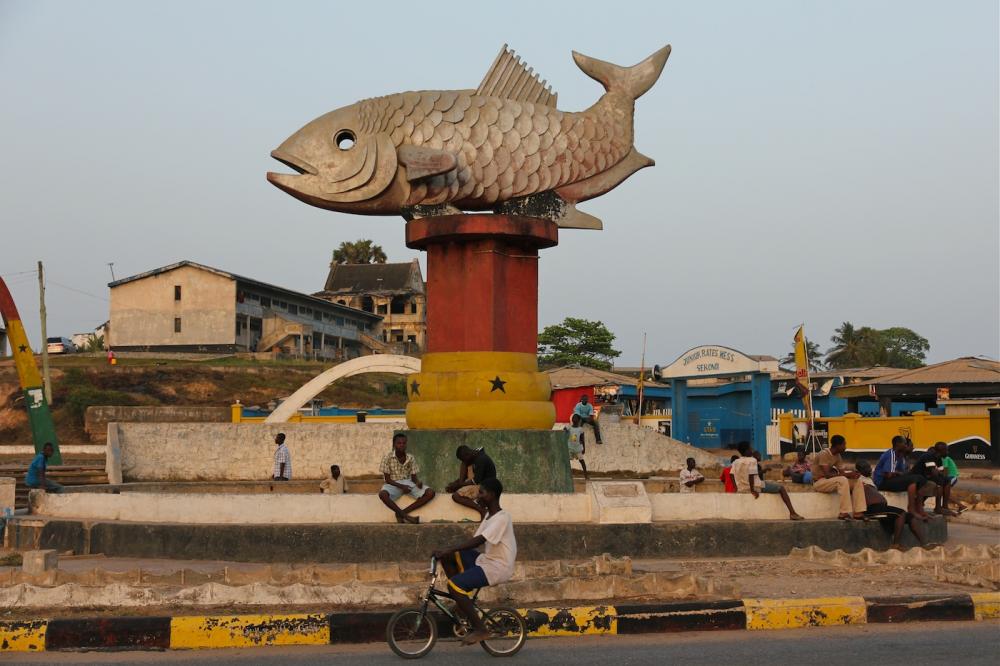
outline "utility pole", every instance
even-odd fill
[[[43,263],[39,259],[38,264],[39,296],[40,304],[41,346],[43,382],[46,402],[50,405],[52,404],[52,396],[48,354],[47,333],[44,274]]]
[[[637,387],[637,403],[636,424],[641,426],[644,386],[644,378],[645,368],[644,364],[646,347],[646,332],[644,332],[643,337],[642,353],[641,358],[640,372]]]
[[[112,282],[116,281],[115,275],[113,269],[114,262],[108,262],[107,264],[109,267],[111,274]]]

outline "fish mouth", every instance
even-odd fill
[[[306,174],[315,175],[319,172],[314,166],[290,153],[287,153],[279,149],[275,149],[271,153],[272,158],[286,165],[300,174]],[[269,179],[273,172],[268,172]],[[276,173],[272,175],[289,175],[287,174],[278,174]]]

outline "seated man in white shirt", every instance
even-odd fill
[[[794,510],[786,489],[778,483],[764,482],[757,460],[754,456],[749,442],[744,441],[739,443],[736,447],[741,456],[731,464],[731,472],[737,488],[737,493],[750,493],[757,500],[761,493],[770,494],[779,494],[789,513],[789,518],[794,521],[805,519]]]
[[[704,482],[705,478],[696,468],[696,462],[694,458],[687,458],[686,462],[687,468],[680,471],[679,480],[679,491],[682,493],[694,493],[696,485]]]
[[[499,498],[503,490],[502,484],[495,478],[486,478],[479,484],[478,503],[487,508],[487,514],[477,529],[472,539],[448,549],[435,551],[433,555],[440,562],[449,578],[448,584],[450,595],[456,602],[458,608],[474,627],[461,641],[466,645],[477,643],[489,637],[489,633],[482,620],[475,611],[471,598],[477,588],[500,584],[510,579],[513,574],[517,548],[510,515],[499,506]],[[483,551],[477,550],[482,545]]]

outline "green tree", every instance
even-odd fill
[[[592,321],[579,318],[568,317],[560,324],[547,326],[538,336],[538,346],[539,362],[544,365],[557,365],[578,364],[600,369],[609,370],[614,359],[622,353],[612,347],[615,337],[601,321]]]
[[[903,327],[893,327],[879,331],[886,359],[884,365],[889,367],[906,368],[917,368],[925,365],[926,354],[930,347],[929,341],[910,329]]]
[[[809,361],[810,371],[819,371],[824,369],[822,359],[822,355],[817,344],[807,339],[806,344],[807,357]],[[780,364],[783,368],[791,369],[795,369],[795,343],[793,342],[791,352],[781,359]]]
[[[892,327],[880,330],[865,326],[856,328],[849,322],[844,322],[831,338],[834,346],[829,349],[826,356],[829,367],[841,369],[855,367],[879,366],[905,368],[914,368],[923,366],[929,349],[929,341],[910,329],[903,327]]]
[[[841,326],[835,330],[831,340],[835,345],[826,352],[826,362],[828,367],[837,369],[865,367],[879,364],[879,358],[882,354],[882,342],[879,331],[867,326],[856,328],[849,322],[843,322]]]
[[[387,262],[387,256],[380,246],[374,244],[372,240],[360,239],[354,242],[343,241],[333,253],[333,263],[338,264],[368,264],[372,263],[383,264]]]

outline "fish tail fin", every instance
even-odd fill
[[[625,94],[634,100],[639,98],[653,86],[660,76],[671,51],[671,46],[667,45],[634,66],[624,67],[590,57],[574,51],[572,55],[576,63],[584,73],[602,84],[606,91]]]

